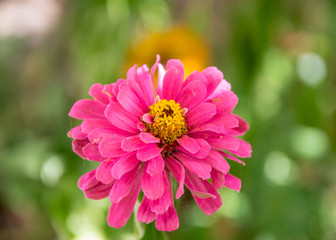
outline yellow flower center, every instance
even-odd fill
[[[149,114],[153,117],[152,124],[144,123],[147,131],[151,132],[154,136],[161,139],[161,143],[165,145],[171,145],[178,138],[187,133],[187,127],[183,112],[179,103],[177,103],[173,100],[168,100],[164,99],[160,100],[149,107]]]

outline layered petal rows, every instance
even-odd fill
[[[246,164],[236,157],[246,158],[251,156],[251,145],[236,137],[244,135],[249,125],[240,117],[232,113],[239,99],[231,90],[231,85],[224,79],[221,71],[214,67],[207,68],[201,72],[195,71],[184,80],[184,65],[178,60],[168,60],[166,70],[160,63],[159,55],[151,70],[145,65],[141,67],[134,66],[127,72],[127,79],[119,79],[116,83],[104,85],[94,83],[89,92],[92,98],[76,101],[68,115],[83,122],[69,131],[68,136],[73,138],[73,151],[86,160],[101,162],[98,168],[83,175],[78,181],[78,185],[87,198],[98,199],[109,197],[111,205],[107,218],[109,226],[117,228],[124,226],[130,217],[140,192],[144,195],[137,213],[138,221],[148,223],[155,221],[156,228],[161,231],[172,231],[178,229],[179,221],[174,205],[174,197],[178,200],[183,194],[186,187],[204,213],[210,215],[220,208],[222,201],[217,190],[224,187],[240,192],[241,184],[240,179],[229,174],[230,166],[227,159]],[[178,182],[178,190],[173,194],[172,177]],[[154,73],[158,68],[158,81],[154,80]]]

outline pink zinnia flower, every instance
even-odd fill
[[[98,199],[109,197],[112,204],[107,217],[109,225],[116,228],[124,226],[130,217],[141,189],[144,195],[136,216],[138,221],[149,223],[155,220],[156,229],[163,231],[172,231],[178,229],[179,221],[174,205],[171,174],[179,184],[175,196],[177,200],[184,192],[184,185],[189,189],[194,199],[204,213],[210,215],[220,208],[222,201],[217,191],[224,186],[240,192],[241,180],[229,174],[230,166],[226,159],[245,164],[233,155],[244,158],[252,156],[250,144],[236,137],[244,134],[248,129],[248,124],[241,118],[231,112],[239,100],[231,90],[230,84],[224,79],[221,71],[214,67],[207,68],[201,72],[195,71],[184,80],[184,66],[179,60],[168,60],[166,69],[159,63],[159,55],[150,72],[146,65],[138,68],[134,66],[127,72],[127,79],[119,79],[116,83],[104,85],[94,84],[88,93],[95,99],[86,99],[77,101],[70,111],[69,116],[83,121],[80,125],[70,130],[68,135],[73,138],[73,151],[85,159],[100,162],[99,167],[83,175],[79,180],[78,185],[87,198]],[[154,73],[158,67],[157,87],[154,83]]]

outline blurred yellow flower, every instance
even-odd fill
[[[201,71],[209,65],[209,50],[207,45],[203,39],[186,26],[174,26],[166,31],[149,33],[144,38],[136,40],[127,53],[126,68],[129,68],[135,64],[133,63],[152,65],[155,60],[156,54],[161,55],[161,63],[165,64],[168,59],[179,59],[184,63],[185,71],[185,77],[195,70]]]

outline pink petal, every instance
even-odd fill
[[[144,131],[146,131],[146,127],[145,126],[142,122],[138,122],[137,125],[137,129],[143,132]]]
[[[225,174],[224,174],[221,172],[215,169],[212,169],[211,173],[212,185],[213,185],[215,189],[220,189],[224,186],[225,180]]]
[[[139,135],[135,135],[123,139],[121,143],[121,148],[125,151],[129,152],[138,150],[146,146],[146,144],[140,139]]]
[[[221,116],[216,116],[207,122],[196,126],[192,128],[190,132],[208,131],[212,131],[219,134],[223,133],[227,130],[237,127],[239,123],[237,119],[232,115],[223,115]]]
[[[150,74],[148,72],[149,70],[147,66],[145,65],[137,69],[137,73],[139,77],[136,80],[143,93],[144,98],[146,102],[147,106],[154,104],[154,92],[153,92]]]
[[[187,108],[188,110],[192,110],[192,109],[203,101],[205,96],[206,96],[206,88],[204,84],[203,84],[199,81],[193,81],[188,84],[183,88],[179,102],[183,108]]]
[[[220,154],[229,159],[237,162],[245,166],[245,162],[242,161],[237,158],[226,153],[221,151],[219,151]]]
[[[141,170],[138,168],[134,168],[133,170],[125,174],[119,179],[116,181],[111,190],[109,196],[111,202],[113,203],[117,203],[128,195],[133,193],[130,191],[134,190],[134,186],[138,184],[140,182],[142,175],[142,168]]]
[[[91,96],[96,100],[102,103],[107,104],[109,103],[109,96],[104,93],[103,92],[104,86],[102,84],[98,83],[92,85],[89,91],[90,96]]]
[[[152,124],[153,122],[152,123],[153,118],[149,113],[145,113],[142,117],[142,119],[145,123]]]
[[[137,158],[142,161],[147,161],[156,157],[161,153],[163,149],[158,147],[159,146],[155,143],[151,144],[147,144],[144,148],[138,150],[137,153]]]
[[[208,82],[208,81],[204,74],[200,72],[196,71],[193,72],[187,77],[183,83],[183,87],[184,87],[190,83],[194,81],[199,81],[206,86]]]
[[[157,87],[158,85],[158,94],[160,95],[162,93],[163,81],[164,76],[166,73],[166,72],[163,66],[161,65],[163,64],[158,64],[158,79],[157,83],[158,81]]]
[[[154,176],[150,176],[146,171],[144,171],[142,179],[142,190],[144,194],[148,199],[153,200],[160,198],[163,195],[164,191],[164,182],[163,175],[162,173]]]
[[[231,84],[224,79],[222,79],[222,80],[215,90],[211,95],[208,95],[207,99],[213,99],[217,97],[225,92],[231,91]]]
[[[105,84],[103,87],[103,88],[102,92],[108,96],[110,102],[115,101],[116,101],[116,96],[113,90],[113,89],[115,85],[115,83],[111,83],[113,84]]]
[[[94,161],[98,161],[100,162],[105,160],[107,158],[102,157],[99,150],[98,145],[99,144],[95,144],[89,143],[82,149],[83,153],[86,157],[86,159]]]
[[[224,186],[232,190],[240,192],[241,186],[241,180],[238,178],[229,174],[228,173],[225,177],[225,181]]]
[[[200,158],[198,159],[203,159],[207,157],[209,153],[211,148],[210,146],[205,140],[201,139],[194,138],[198,143],[200,147],[200,151],[195,154],[192,154],[185,149],[180,146],[177,146],[176,148],[193,157]]]
[[[192,194],[200,198],[216,198],[216,194],[212,186],[208,181],[200,179],[198,176],[187,170],[186,169],[186,174],[185,183],[186,187],[190,190]]]
[[[71,138],[82,140],[86,139],[87,138],[87,134],[83,133],[80,125],[78,126],[77,126],[71,129],[67,134],[68,137]]]
[[[169,206],[173,204],[173,197],[171,181],[170,173],[166,171],[164,175],[164,194],[158,199],[152,201],[151,204],[151,210],[157,214],[162,214],[168,210]]]
[[[143,142],[148,144],[149,143],[158,143],[161,141],[152,134],[148,132],[141,132],[140,134],[140,138]]]
[[[229,91],[228,92],[224,92],[223,94],[212,100],[212,103],[216,105],[217,111],[217,112],[222,114],[227,113],[231,113],[238,102],[238,98],[233,92]]]
[[[147,172],[150,176],[154,176],[159,174],[163,172],[164,168],[164,161],[160,153],[158,156],[153,158],[154,159],[149,160],[147,166]]]
[[[192,157],[180,151],[177,152],[172,154],[176,157],[176,158],[180,160],[185,167],[189,170],[194,173],[199,177],[203,179],[208,179],[210,178],[211,166],[205,162],[199,159],[195,158]]]
[[[251,157],[252,150],[251,145],[243,140],[239,139],[237,139],[237,140],[239,144],[239,148],[236,150],[229,150],[229,152],[238,156],[239,157],[246,158]]]
[[[136,158],[135,153],[132,153],[122,158],[116,162],[111,170],[111,173],[114,179],[120,179],[123,175],[132,170],[140,163],[138,159]]]
[[[187,113],[185,118],[188,126],[192,126],[203,123],[211,119],[216,113],[216,106],[213,104],[206,102],[207,103],[202,103],[197,106]]]
[[[114,180],[112,176],[111,171],[112,168],[116,162],[117,161],[108,160],[106,160],[102,162],[97,169],[96,174],[96,179],[105,184],[109,184],[110,183]]]
[[[148,112],[148,107],[147,107],[144,99],[141,90],[136,82],[131,80],[127,80],[120,84],[119,89],[118,97],[117,98],[122,107],[127,111],[132,114],[136,116],[142,116],[147,110]]]
[[[85,119],[81,124],[82,131],[87,134],[91,132],[93,130],[97,128],[103,128],[101,127],[108,128],[113,127],[110,122],[105,119]]]
[[[185,149],[189,152],[193,154],[194,154],[200,151],[200,144],[199,146],[198,141],[186,135],[183,135],[181,138],[177,139],[177,142]]]
[[[120,85],[125,81],[127,80],[125,79],[118,79],[118,81],[113,84],[112,93],[113,91],[113,100],[114,102],[118,102],[117,97],[119,94]]]
[[[184,68],[183,63],[179,60],[175,59],[171,59],[167,61],[167,70],[168,70],[173,67],[175,67],[178,71],[182,77],[182,82],[184,78]]]
[[[230,166],[227,162],[219,152],[215,150],[211,150],[207,158],[206,157],[208,164],[209,164],[214,168],[221,172],[225,174],[229,172]]]
[[[89,140],[93,143],[100,143],[102,139],[107,138],[115,139],[120,141],[126,137],[127,137],[131,134],[122,130],[115,128],[112,126],[108,128],[104,127],[96,128],[89,132],[88,136]]]
[[[86,159],[86,156],[84,155],[82,150],[84,146],[85,146],[90,143],[87,139],[83,140],[78,140],[76,139],[72,141],[72,148],[74,152],[84,159]]]
[[[99,147],[100,154],[104,157],[109,158],[119,157],[125,155],[126,153],[128,153],[121,149],[121,141],[113,138],[105,138],[100,142]]]
[[[78,186],[84,193],[87,198],[94,199],[96,200],[105,198],[108,196],[113,183],[108,184],[104,184],[97,180],[95,176],[96,172],[96,170],[94,170],[87,173],[80,178],[78,182]]]
[[[111,205],[107,218],[109,226],[116,228],[120,228],[124,226],[126,224],[132,213],[141,188],[140,179],[142,178],[136,178],[133,183],[128,195],[118,202]]]
[[[227,130],[227,134],[234,136],[241,136],[245,134],[245,133],[249,128],[249,126],[247,122],[240,117],[235,115],[234,115],[238,121],[238,126],[228,131]]]
[[[163,82],[162,93],[160,97],[163,99],[172,100],[170,99],[175,100],[176,96],[178,96],[179,93],[182,85],[183,80],[183,76],[182,74],[177,68],[173,67],[169,69],[168,69],[165,75],[164,74]]]
[[[208,215],[210,215],[215,212],[221,207],[222,203],[221,197],[211,184],[208,181],[199,179],[198,177],[193,174],[189,172],[186,172],[186,176],[185,183],[188,188],[193,190],[191,192],[196,202],[204,213]],[[201,193],[212,195],[213,197],[204,198],[200,197],[199,197],[195,194],[196,192]]]
[[[128,112],[118,103],[110,103],[107,107],[105,111],[105,115],[106,117],[114,126],[126,131],[137,133],[137,125],[138,119],[137,121],[136,116]]]
[[[215,90],[221,82],[223,79],[223,73],[215,67],[209,67],[205,69],[202,72],[207,79],[208,80],[207,87],[207,96],[210,96]]]
[[[170,156],[167,156],[166,160],[165,158],[166,165],[176,180],[179,184],[179,186],[176,192],[176,199],[180,198],[181,196],[184,192],[184,186],[185,174],[185,170],[182,164]]]
[[[169,207],[169,208],[164,214],[158,215],[155,223],[155,227],[160,231],[173,231],[179,228],[179,222],[177,214],[175,208],[172,206]]]
[[[70,116],[77,119],[96,118],[105,118],[104,114],[105,106],[101,103],[97,101],[89,99],[83,99],[76,102],[71,109],[69,113],[69,117]]]
[[[140,222],[144,222],[147,224],[155,220],[156,219],[156,215],[155,213],[151,211],[151,203],[149,199],[148,199],[144,196],[142,201],[139,207],[137,214],[137,220]]]
[[[156,61],[152,67],[150,72],[151,80],[151,85],[154,92],[154,95],[156,95],[156,90],[154,80],[154,75],[157,68],[159,64],[160,60],[160,56],[158,54],[156,57]],[[158,89],[160,94],[161,94],[161,89]]]
[[[237,140],[237,138],[225,135],[221,135],[213,132],[207,131],[203,132],[198,132],[190,133],[191,136],[195,138],[202,138],[208,142],[212,148],[223,150],[233,151],[237,151],[239,148],[240,143],[238,138]]]

